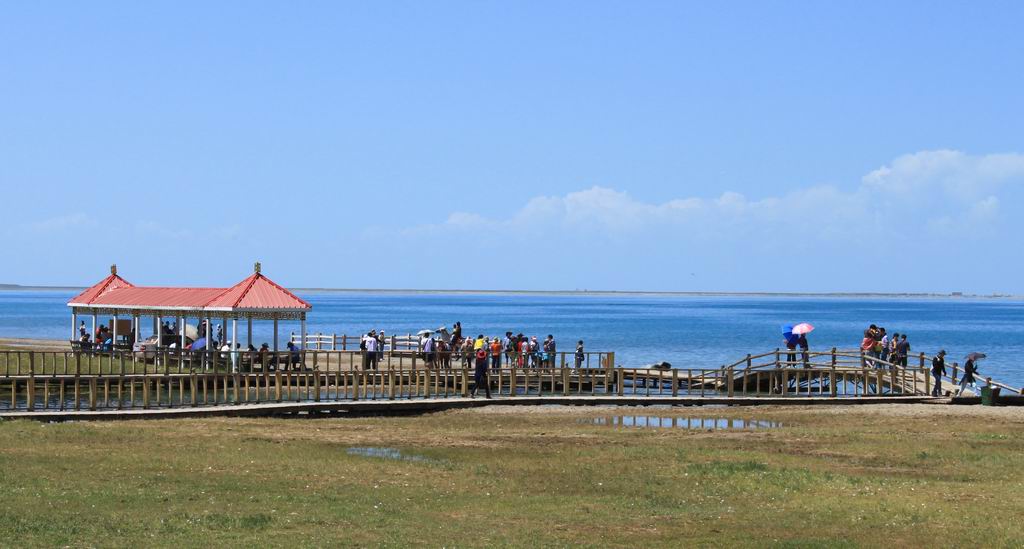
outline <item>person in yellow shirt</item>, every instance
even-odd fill
[[[486,342],[484,337],[481,333],[477,338],[474,343],[474,351],[477,351],[481,349],[485,348]]]

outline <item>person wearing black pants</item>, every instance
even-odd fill
[[[488,354],[485,348],[477,349],[475,357],[474,385],[470,394],[471,397],[475,397],[477,391],[482,385],[485,390],[486,398],[492,399],[489,386],[488,371]]]
[[[933,358],[931,372],[934,379],[934,384],[932,390],[932,395],[937,397],[942,395],[941,383],[942,377],[946,375],[944,357],[946,353],[944,350],[940,350],[938,354]]]

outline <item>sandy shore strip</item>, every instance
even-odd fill
[[[47,351],[70,351],[71,349],[69,341],[62,340],[25,338],[0,338],[0,348],[12,350]]]

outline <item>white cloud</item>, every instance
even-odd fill
[[[95,220],[83,213],[74,213],[74,214],[52,217],[44,220],[27,224],[22,227],[30,233],[54,233],[69,230],[92,227],[96,225]]]
[[[1024,155],[1012,153],[974,156],[958,151],[940,150],[921,152],[898,157],[889,164],[871,172],[863,178],[864,187],[871,190],[903,194],[911,194],[926,190],[941,190],[952,197],[968,199],[989,194],[1007,182],[1024,178]]]
[[[598,186],[560,196],[541,196],[527,200],[522,208],[506,218],[489,219],[475,213],[453,212],[444,223],[413,228],[405,234],[432,233],[473,228],[500,233],[534,233],[555,228],[593,236],[621,236],[663,229],[675,231],[680,235],[712,235],[721,239],[751,237],[772,242],[793,237],[821,240],[891,235],[902,236],[919,231],[923,225],[945,234],[970,226],[989,225],[999,217],[998,191],[1006,184],[1024,182],[1024,154],[972,156],[958,151],[938,150],[905,155],[863,177],[860,185],[849,191],[833,186],[811,186],[782,195],[754,199],[728,190],[715,198],[685,197],[658,203],[644,202],[621,190]]]
[[[660,202],[644,201],[622,190],[598,186],[557,196],[541,196],[523,200],[522,206],[504,216],[490,217],[468,212],[453,212],[444,222],[407,228],[401,234],[407,238],[434,238],[442,242],[466,238],[477,245],[473,264],[500,265],[501,270],[450,274],[442,280],[445,285],[473,287],[553,287],[661,288],[688,289],[864,290],[922,288],[946,290],[966,287],[953,258],[968,255],[1002,263],[1022,261],[1014,235],[1020,232],[1021,221],[1015,216],[1002,214],[1024,196],[1024,154],[975,155],[943,150],[904,155],[864,176],[851,186],[828,185],[806,186],[783,194],[753,197],[729,190],[712,197],[687,196]],[[430,261],[461,261],[458,247],[426,247]],[[509,244],[526,255],[545,253],[550,262],[509,261]],[[682,281],[678,274],[683,272],[696,274]]]

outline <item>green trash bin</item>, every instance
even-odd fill
[[[981,395],[982,405],[987,406],[996,406],[1000,392],[1000,388],[987,385],[981,388]]]

